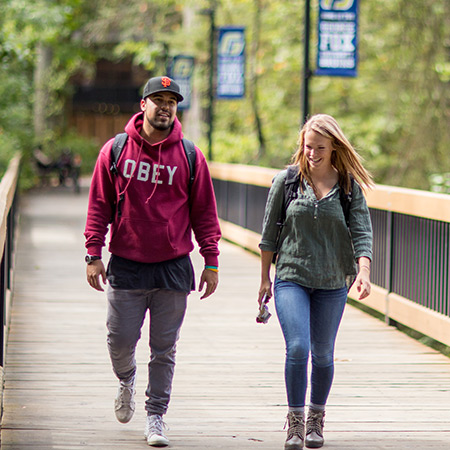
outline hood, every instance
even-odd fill
[[[125,127],[125,130],[130,137],[141,146],[149,149],[157,147],[161,145],[163,149],[176,143],[180,141],[183,136],[181,123],[176,116],[174,122],[171,132],[167,138],[160,142],[153,144],[151,144],[144,139],[140,134],[143,124],[143,112],[140,112],[131,117],[131,118]]]

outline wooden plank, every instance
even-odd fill
[[[7,352],[1,446],[4,450],[95,449],[130,449],[147,448],[142,435],[145,421],[144,408],[148,351],[148,323],[144,327],[138,348],[137,411],[131,422],[125,426],[114,419],[113,404],[117,383],[112,373],[106,347],[105,296],[90,289],[85,281],[83,235],[87,198],[85,186],[81,196],[75,196],[69,190],[57,189],[27,195],[22,199],[20,237],[16,262],[15,291]],[[285,438],[286,398],[284,384],[284,343],[272,302],[269,307],[274,316],[267,325],[255,324],[256,298],[259,282],[259,257],[221,241],[220,286],[212,298],[200,301],[198,292],[191,295],[179,346],[171,404],[166,419],[172,448],[212,450],[225,449],[282,449]],[[356,309],[347,306],[337,343],[335,379],[328,406],[325,433],[326,447],[350,450],[401,449],[447,449],[450,445],[450,359]],[[197,252],[193,254],[197,279],[203,263]]]
[[[450,195],[412,189],[388,186],[378,185],[375,188],[367,193],[367,200],[370,207],[421,217],[425,217],[430,219],[447,222],[450,222]]]
[[[390,317],[405,325],[449,346],[450,346],[450,317],[444,315],[426,308],[419,304],[410,301],[392,292],[389,296],[389,313]]]

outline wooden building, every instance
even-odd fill
[[[123,131],[124,126],[132,115],[140,110],[139,104],[143,86],[150,76],[148,72],[139,67],[132,64],[130,59],[119,62],[113,62],[102,58],[96,64],[95,76],[91,79],[81,76],[75,77],[72,82],[75,89],[71,104],[69,106],[68,116],[69,126],[77,130],[80,135],[96,139],[100,145],[119,132]]]

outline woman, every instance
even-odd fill
[[[258,300],[260,305],[264,296],[272,298],[272,285],[270,271],[273,254],[277,252],[276,273],[274,286],[275,306],[286,344],[285,379],[289,411],[287,416],[288,430],[285,450],[322,447],[325,406],[331,388],[334,371],[334,344],[346,302],[349,286],[353,280],[361,300],[370,294],[370,267],[372,255],[372,230],[369,212],[361,187],[370,188],[373,184],[370,174],[362,166],[359,156],[344,135],[335,119],[329,115],[319,114],[310,118],[300,132],[297,151],[292,159],[299,175],[297,198],[290,202],[278,241],[279,222],[284,206],[286,170],[279,173],[275,178],[267,200],[261,243],[261,281]],[[311,393],[305,436],[305,422],[304,418],[308,360],[310,351],[312,360]],[[350,211],[347,225],[340,199],[340,189],[351,195]]]

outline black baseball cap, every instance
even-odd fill
[[[182,102],[184,98],[181,94],[179,85],[173,80],[166,76],[161,77],[154,77],[149,79],[144,88],[143,95],[143,99],[152,94],[159,92],[170,92],[174,94],[177,98],[178,102]]]

